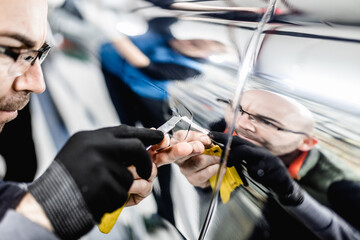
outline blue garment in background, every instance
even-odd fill
[[[167,88],[169,80],[165,81],[157,81],[159,80],[149,78],[138,69],[132,66],[121,56],[117,52],[114,46],[110,43],[107,43],[101,46],[100,53],[103,68],[122,79],[123,82],[130,87],[133,92],[142,97],[160,100],[164,100],[167,99]],[[157,33],[149,30],[146,34],[129,38],[152,62],[161,62],[174,63],[195,69],[199,71],[202,64],[190,58],[186,57],[171,49],[167,43],[171,37]]]

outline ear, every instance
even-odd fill
[[[316,145],[318,141],[316,138],[311,137],[307,137],[303,139],[303,141],[298,148],[298,150],[304,151],[308,151]]]

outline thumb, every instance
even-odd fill
[[[117,127],[113,127],[112,130],[115,137],[120,138],[136,138],[140,140],[145,146],[152,145],[159,143],[163,140],[164,136],[164,135],[161,131],[152,129],[135,127],[123,124]]]

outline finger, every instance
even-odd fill
[[[117,182],[121,187],[122,189],[123,190],[127,192],[130,188],[134,180],[133,177],[132,173],[127,169],[121,166],[115,165],[113,166],[109,165],[109,173],[113,178],[113,180]],[[119,188],[116,190],[118,191],[122,190]],[[124,199],[124,203],[126,200],[127,199]]]
[[[143,179],[137,179],[136,181],[135,179],[129,190],[129,194],[131,194],[126,205],[126,206],[130,206],[138,204],[138,203],[151,194],[153,185],[153,182],[151,181],[147,181]]]
[[[128,198],[128,201],[127,201],[125,206],[128,207],[129,207],[139,204],[142,200],[146,198],[147,197],[143,197],[133,194]]]
[[[210,145],[212,144],[211,140],[209,136],[203,133],[195,131],[188,131],[182,130],[174,133],[173,136],[174,139],[178,140],[178,142],[184,141],[188,142],[195,141],[199,141],[206,146]]]
[[[210,138],[216,141],[224,144],[225,145],[228,139],[228,135],[229,134],[220,132],[212,131],[208,134]]]
[[[153,155],[153,161],[158,167],[162,165],[177,162],[181,163],[183,161],[193,156],[200,154],[205,150],[204,145],[197,141],[188,143],[184,142],[181,142]]]
[[[212,130],[209,134],[208,133],[209,137],[217,142],[219,142],[225,145],[227,144],[229,138],[229,134],[228,133],[224,133],[213,131]],[[244,145],[255,146],[254,144],[248,141],[237,136],[233,136],[232,141],[232,148],[233,146]]]
[[[126,139],[118,139],[118,147],[117,151],[120,159],[125,166],[129,166],[134,165],[139,176],[144,179],[148,179],[150,177],[152,169],[152,162],[149,154],[146,150],[144,144],[138,139],[134,138]]]
[[[174,132],[172,136],[172,143],[175,144],[180,142],[185,141],[185,138],[187,134],[189,131],[184,130],[180,130],[175,132]]]
[[[136,167],[135,166],[131,166],[127,168],[131,173],[133,177],[134,180],[141,179],[141,178],[138,174],[136,170]]]
[[[137,179],[136,181],[135,179],[129,190],[129,193],[145,197],[149,195],[150,194],[152,190],[153,183],[152,181],[148,181],[143,179]]]
[[[148,181],[152,181],[157,177],[158,171],[157,167],[155,163],[153,163],[152,166],[152,170],[150,178],[149,177]]]
[[[184,173],[185,176],[192,185],[204,188],[210,186],[209,179],[217,173],[218,169],[220,166],[220,164],[213,164],[190,175],[185,175]]]
[[[125,206],[128,207],[133,206],[139,204],[142,200],[146,198],[147,196],[146,197],[137,195],[138,194],[131,194],[127,201]]]
[[[159,150],[159,149],[163,149],[164,148],[169,147],[171,142],[170,137],[168,134],[166,134],[161,142],[157,144],[153,145],[152,146],[149,150],[150,155]]]
[[[135,127],[129,126],[124,124],[117,127],[114,127],[110,128],[114,135],[118,138],[137,138],[141,140],[143,144],[147,146],[149,145],[153,145],[158,143],[161,142],[164,137],[164,135],[161,131],[152,129]]]
[[[179,166],[184,175],[199,171],[208,167],[209,166],[220,162],[220,157],[207,155],[202,154],[202,155],[195,156],[188,159],[178,164]]]
[[[148,129],[141,134],[142,135],[137,136],[143,143],[143,144],[147,146],[150,145],[154,145],[159,143],[163,140],[164,136],[164,133],[158,130]]]
[[[141,179],[142,179],[138,174],[135,166],[131,166],[127,168],[128,170],[129,171],[130,171],[132,175],[134,180]],[[152,169],[151,174],[148,180],[146,181],[152,181],[156,178],[158,171],[156,166],[153,162],[152,164]],[[145,180],[146,180],[146,179],[143,179]]]

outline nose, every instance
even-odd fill
[[[253,132],[256,130],[254,124],[250,120],[248,114],[245,113],[241,114],[239,112],[239,116],[238,114],[236,124],[237,128],[240,127],[244,129],[249,130]]]
[[[25,91],[38,94],[44,92],[46,88],[46,87],[40,63],[37,59],[36,61],[25,73],[15,79],[14,88],[16,91]]]

